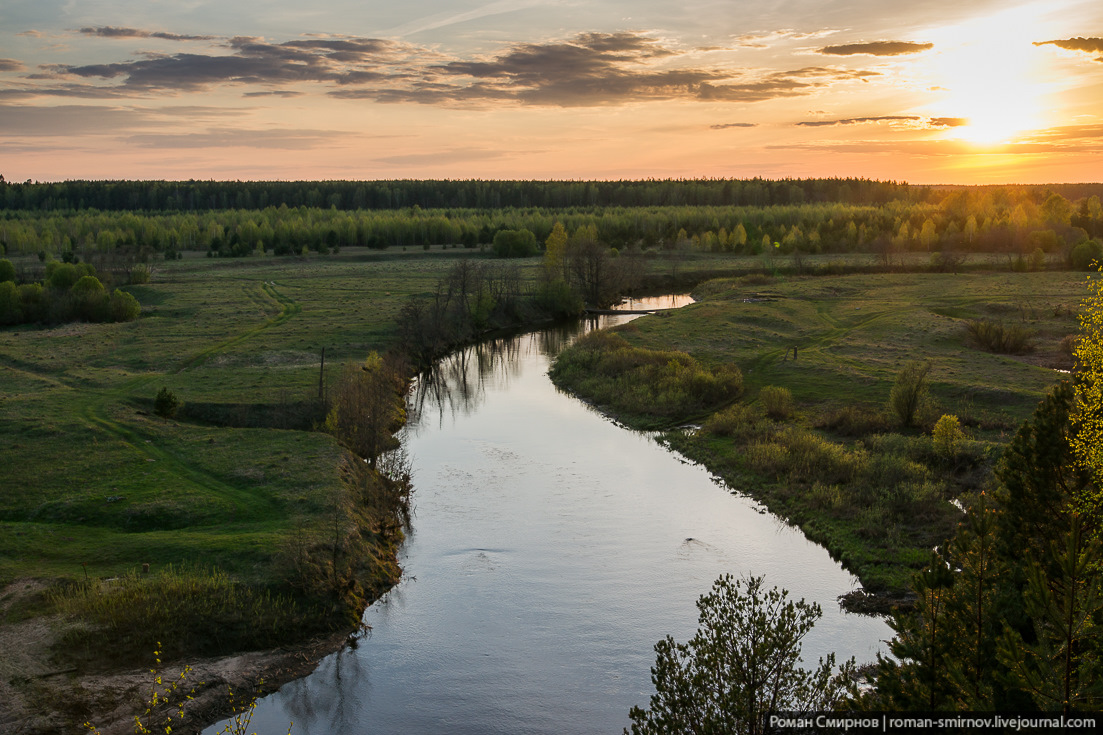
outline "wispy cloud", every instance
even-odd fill
[[[291,90],[263,90],[243,93],[243,97],[249,98],[268,97],[293,98],[303,96],[304,92]]]
[[[80,34],[109,38],[151,38],[174,41],[208,41],[217,39],[217,36],[203,35],[188,35],[123,27],[105,26],[85,27],[79,29]]]
[[[921,43],[905,41],[875,41],[877,42],[857,43],[821,47],[818,52],[822,54],[843,56],[858,55],[887,56],[886,57],[919,53],[933,48],[934,43]]]
[[[0,105],[0,135],[37,137],[48,136],[117,136],[167,128],[183,124],[191,126],[198,125],[225,124],[227,120],[244,114],[240,109],[202,106],[175,106],[160,108],[133,107],[122,104],[97,105],[83,104],[64,104],[48,106],[20,105]]]
[[[1103,125],[1060,126],[1024,134],[1017,142],[982,145],[954,139],[936,140],[866,140],[850,141],[826,140],[786,144],[781,143],[765,146],[770,150],[803,150],[835,153],[908,155],[938,157],[976,155],[981,154],[1016,155],[1066,155],[1079,156],[1103,153]]]
[[[18,60],[12,59],[0,58],[0,72],[17,72],[24,71],[26,68],[24,64]]]
[[[462,163],[507,157],[515,154],[510,152],[496,149],[465,149],[467,148],[423,153],[416,153],[381,157],[373,160],[377,163],[403,165],[444,164]],[[526,151],[527,155],[535,151]]]
[[[785,41],[797,41],[823,37],[837,33],[835,29],[827,29],[810,32],[798,32],[791,29],[784,29],[774,31],[743,34],[734,38],[733,42],[736,47],[763,49],[771,47]]]
[[[263,130],[236,129],[232,130],[219,129],[185,134],[166,134],[150,133],[127,136],[125,143],[137,147],[159,149],[176,148],[251,148],[262,149],[307,150],[332,145],[333,140],[343,134],[334,131],[293,129]]]
[[[908,127],[938,128],[955,127],[969,124],[964,118],[954,118],[944,117],[932,118],[910,115],[887,115],[829,120],[803,121],[794,124],[803,127],[830,127],[886,123],[892,125],[898,125],[902,124]]]
[[[709,125],[710,129],[717,130],[721,130],[735,128],[749,128],[758,127],[757,123],[736,122],[732,123],[725,123]]]
[[[424,17],[381,32],[380,35],[386,37],[402,37],[425,31],[438,29],[490,16],[509,13],[532,7],[547,5],[546,0],[498,0],[464,12],[443,12]]]

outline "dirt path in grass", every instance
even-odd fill
[[[151,394],[160,377],[153,375],[144,375],[129,380],[112,390],[92,395],[80,407],[80,414],[91,423],[109,433],[151,462],[159,462],[168,467],[168,471],[186,481],[233,503],[239,520],[246,520],[255,515],[264,515],[271,511],[274,501],[267,494],[239,488],[225,482],[215,475],[191,464],[185,458],[158,444],[156,436],[142,430],[138,423],[122,420],[109,409],[128,397]],[[254,286],[243,287],[246,297],[255,303],[262,302],[267,309],[278,304],[279,313],[262,324],[201,350],[182,362],[174,374],[197,366],[268,329],[282,325],[301,312],[301,306],[292,299],[281,294],[273,283],[265,282],[258,288]]]

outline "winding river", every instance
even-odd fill
[[[552,385],[546,374],[552,356],[586,329],[627,321],[630,316],[613,316],[567,328],[555,328],[487,342],[450,356],[414,385],[405,442],[415,468],[415,516],[403,554],[404,581],[364,613],[372,632],[356,647],[328,656],[312,675],[289,684],[259,702],[252,726],[260,733],[284,733],[292,720],[295,735],[454,733],[620,733],[633,705],[647,706],[655,642],[667,634],[686,641],[697,627],[695,601],[719,575],[752,573],[822,606],[825,614],[803,644],[806,662],[835,651],[840,659],[872,660],[892,633],[883,620],[841,613],[836,598],[858,585],[826,552],[754,503],[725,489],[705,470],[668,451],[649,435],[627,430]],[[625,308],[681,306],[689,299],[669,296]]]

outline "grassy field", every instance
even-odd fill
[[[259,259],[231,261],[194,257],[158,265],[153,283],[129,288],[144,306],[141,320],[118,324],[72,324],[50,329],[24,327],[0,330],[0,440],[5,445],[3,487],[0,494],[0,583],[20,577],[114,576],[141,565],[203,560],[251,580],[264,580],[287,535],[304,519],[315,519],[337,486],[340,450],[327,434],[247,427],[249,413],[263,407],[305,400],[317,395],[321,349],[326,347],[327,378],[336,379],[341,361],[362,360],[370,350],[384,349],[393,341],[394,317],[408,295],[429,291],[455,259],[449,251],[405,256],[350,252],[315,260]],[[185,401],[184,417],[201,407],[243,417],[238,429],[152,416],[153,397],[165,385]]]
[[[1066,272],[1011,273],[974,270],[958,274],[903,273],[803,276],[760,273],[702,283],[695,291],[701,301],[673,312],[642,318],[614,330],[634,349],[662,354],[685,353],[706,369],[741,369],[744,389],[742,400],[726,410],[700,412],[701,402],[680,395],[694,389],[670,383],[672,394],[649,399],[667,408],[662,415],[641,416],[630,406],[606,405],[629,423],[644,427],[698,423],[702,428],[667,432],[664,440],[684,454],[709,466],[734,488],[752,494],[822,543],[873,591],[903,594],[912,571],[926,563],[930,548],[950,535],[959,513],[950,502],[983,488],[1001,449],[1046,391],[1071,367],[1067,337],[1077,331],[1076,310],[1086,292],[1083,275]],[[913,426],[904,426],[888,405],[895,380],[905,366],[918,361],[929,364],[928,395]],[[982,320],[1027,331],[1033,350],[1016,355],[990,353],[970,337],[967,324]],[[931,438],[932,426],[943,413],[958,416],[966,434],[947,454]],[[569,377],[562,384],[599,403],[602,395],[584,380]],[[562,354],[556,366],[583,359],[584,345]],[[778,388],[789,392],[793,406],[777,408]],[[668,409],[680,400],[686,408],[680,413]]]
[[[705,283],[697,290],[703,301],[661,318],[642,321],[629,328],[632,343],[645,347],[682,350],[707,363],[735,362],[741,367],[750,396],[766,385],[788,386],[799,403],[825,405],[884,405],[898,370],[910,360],[930,361],[932,393],[936,403],[954,411],[1013,427],[1028,416],[1038,399],[1060,376],[1053,368],[1068,369],[1071,361],[1061,350],[1061,339],[1077,331],[1076,310],[1084,292],[1084,275],[1066,272],[1027,273],[971,272],[956,275],[924,273],[772,278],[755,276]],[[968,339],[965,323],[972,318],[1025,326],[1034,333],[1035,351],[1024,355],[997,355],[978,348]]]

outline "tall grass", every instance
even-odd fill
[[[133,572],[115,579],[84,581],[52,594],[54,609],[84,625],[65,632],[57,645],[57,652],[67,658],[103,660],[106,651],[113,663],[142,660],[163,641],[166,660],[185,655],[214,655],[273,646],[303,633],[303,629],[316,627],[315,616],[302,609],[292,598],[238,583],[219,569],[171,565],[155,575]]]

